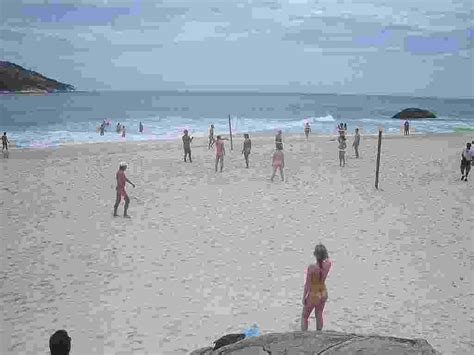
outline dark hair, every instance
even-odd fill
[[[50,337],[49,344],[51,355],[68,355],[70,351],[71,347],[71,339],[68,335],[68,333],[64,330],[58,330]]]
[[[4,132],[4,135],[6,135],[6,132]]]
[[[247,134],[244,134],[244,138],[249,138],[249,134],[245,133]]]
[[[218,134],[216,138],[218,139],[221,139],[221,136],[219,135]]]
[[[321,281],[322,279],[322,262],[327,259],[328,259],[328,253],[326,248],[323,244],[319,243],[321,244],[316,245],[313,255],[315,256],[319,265],[319,275]]]
[[[471,146],[471,143],[467,143],[466,146],[468,148],[472,147]]]

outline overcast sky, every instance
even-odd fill
[[[474,97],[473,80],[474,72],[473,49],[474,25],[474,6],[471,0],[382,0],[364,1],[324,0],[320,1],[292,0],[208,0],[0,0],[0,57],[41,73],[47,76],[73,85],[82,90],[97,89],[169,90],[176,89],[201,90],[249,90],[310,92],[402,94],[449,97]]]

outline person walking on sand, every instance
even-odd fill
[[[309,122],[306,122],[304,130],[305,135],[307,140],[308,140],[309,132],[310,134],[311,130]]]
[[[327,287],[326,289],[325,281],[330,270],[332,263],[329,258],[326,247],[320,243],[316,246],[313,254],[316,259],[316,263],[309,265],[306,271],[306,278],[304,288],[302,304],[303,304],[303,308],[301,320],[301,331],[308,331],[308,320],[313,310],[315,310],[316,316],[316,330],[321,331],[323,327],[323,312],[328,296]]]
[[[8,144],[10,143],[7,137],[7,133],[5,132],[4,131],[2,138],[2,153],[4,150],[8,151]]]
[[[224,145],[224,141],[222,140],[220,134],[219,136],[218,134],[216,142],[215,140],[216,150],[215,170],[216,173],[218,169],[218,164],[220,161],[220,172],[223,172],[224,161],[225,149]]]
[[[213,146],[215,142],[214,135],[214,126],[212,123],[209,130],[209,142],[208,149],[211,149]]]
[[[338,144],[339,154],[340,166],[344,167],[345,165],[345,151],[347,147],[346,140],[346,138],[344,134],[344,131],[341,131],[341,133],[338,139],[339,146]]]
[[[249,137],[249,134],[244,134],[244,140],[242,154],[244,155],[246,166],[246,168],[249,168],[249,157],[251,150],[251,141]]]
[[[471,169],[472,157],[471,147],[471,143],[467,143],[466,145],[466,149],[463,150],[461,154],[461,165],[460,167],[462,175],[461,180],[467,182],[468,180],[468,175]]]
[[[355,131],[354,141],[352,145],[354,149],[356,158],[359,158],[359,153],[358,148],[360,143],[360,139],[359,128],[356,128]]]
[[[407,119],[404,123],[404,135],[409,135],[409,131],[410,125],[408,120]]]
[[[192,163],[191,152],[190,143],[192,142],[193,138],[188,135],[188,130],[185,129],[183,132],[184,134],[182,137],[184,152],[184,162],[188,161],[186,159],[188,155],[190,163]]]
[[[135,186],[125,175],[125,170],[127,169],[127,165],[125,162],[121,162],[119,166],[119,170],[116,174],[117,185],[116,190],[116,201],[114,207],[114,217],[118,216],[117,214],[117,210],[123,196],[125,201],[124,210],[124,218],[130,218],[127,213],[130,201],[129,197],[125,190],[126,181],[130,184],[135,188]]]
[[[282,135],[282,131],[280,130],[278,130],[276,137],[275,135],[275,139],[276,149],[279,150],[283,150]]]
[[[273,156],[272,163],[273,169],[273,173],[271,177],[271,181],[273,182],[277,171],[278,169],[280,171],[281,179],[281,181],[284,181],[284,175],[283,171],[284,167],[284,154],[282,150],[277,148],[274,153]]]
[[[139,133],[143,133],[143,128],[144,128],[142,123],[140,120],[139,125]]]

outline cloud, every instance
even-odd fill
[[[446,53],[450,53],[455,54],[459,52],[460,48],[460,40],[458,37],[450,36],[451,37],[445,36],[441,37],[435,36],[430,37],[414,36],[407,36],[405,43],[405,50],[412,54],[427,54]]]

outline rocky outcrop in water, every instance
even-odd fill
[[[392,117],[393,118],[403,119],[432,118],[436,118],[436,115],[432,112],[427,110],[416,108],[408,108],[401,111]]]
[[[410,355],[440,355],[440,353],[433,349],[426,340],[420,339],[407,339],[383,336],[370,335],[370,336],[343,333],[328,331],[322,332],[303,332],[277,333],[269,334],[258,337],[251,337],[220,348],[214,351],[209,347],[193,351],[190,355],[258,355],[309,354],[340,355],[353,354],[376,355],[397,355],[401,354]]]

